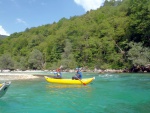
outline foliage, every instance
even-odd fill
[[[104,69],[109,68],[116,69],[120,69],[124,68],[133,64],[145,64],[149,57],[150,37],[149,38],[150,30],[150,20],[150,15],[149,11],[150,1],[148,0],[106,0],[103,6],[96,10],[92,10],[83,15],[79,16],[70,17],[70,19],[63,18],[59,20],[59,22],[40,26],[38,27],[28,28],[23,32],[18,33],[14,33],[7,37],[0,40],[0,56],[3,56],[5,54],[10,53],[11,57],[14,61],[14,68],[23,70],[28,69],[53,69],[58,67],[62,64],[65,69],[78,67],[95,68],[99,68]],[[135,54],[139,56],[142,54],[138,51],[144,51],[143,55],[148,57],[148,58],[142,57],[138,57],[142,61],[137,63],[137,59],[134,56],[134,49],[137,49]],[[128,43],[134,42],[133,47]],[[138,43],[138,45],[135,44]]]
[[[128,59],[132,61],[135,66],[140,65],[145,65],[150,63],[150,49],[146,47],[142,47],[142,43],[135,43],[131,42],[130,44],[129,42],[129,46],[132,48],[128,51],[128,57],[129,55]]]
[[[28,60],[30,70],[31,69],[42,69],[43,67],[44,62],[43,59],[43,55],[40,51],[35,49],[36,50],[33,50],[30,54],[30,56]]]
[[[130,2],[129,11],[128,9],[128,14],[130,17],[130,22],[131,20],[129,28],[130,36],[129,34],[130,38],[129,37],[130,41],[132,40],[136,42],[140,42],[142,41],[145,46],[149,47],[150,45],[150,25],[149,27],[150,23],[150,1],[148,0],[131,0]]]
[[[64,52],[62,54],[61,59],[62,57],[61,63],[63,66],[63,68],[67,68],[65,69],[71,68],[71,69],[77,66],[77,62],[76,62],[73,54],[72,53],[72,45],[68,39],[65,40],[66,42],[65,46],[66,45],[64,48]]]
[[[4,35],[0,35],[0,39],[6,38],[8,36]]]
[[[0,68],[1,70],[8,69],[13,69],[14,65],[14,63],[10,55],[8,54],[3,54],[0,58]]]

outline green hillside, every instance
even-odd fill
[[[59,66],[63,65],[65,69],[74,68],[78,66],[92,69],[96,68],[105,69],[109,68],[116,69],[130,68],[133,65],[145,65],[150,63],[150,25],[150,0],[127,0],[117,1],[113,0],[109,1],[106,0],[104,6],[96,10],[92,10],[81,16],[76,16],[69,18],[71,19],[62,18],[59,22],[40,26],[35,28],[28,28],[23,32],[15,33],[4,39],[0,40],[0,65],[1,69],[23,69],[21,70],[30,69],[54,69]]]
[[[0,35],[0,39],[6,38],[8,36],[2,35]]]

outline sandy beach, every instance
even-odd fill
[[[36,79],[40,77],[36,76],[35,76],[29,72],[1,72],[0,75],[0,81],[3,80],[1,81],[15,80],[19,80],[32,79]]]
[[[28,75],[9,75],[11,74],[7,75],[1,75],[0,73],[0,80],[22,80],[29,79],[33,79],[40,78],[38,76]]]

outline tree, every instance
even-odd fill
[[[36,69],[34,70],[38,69],[42,69],[44,64],[43,55],[39,50],[35,49],[30,53],[30,55],[28,60],[29,66],[30,69]]]
[[[21,57],[18,62],[15,62],[15,68],[17,69],[26,70],[28,67],[28,62],[26,57]]]
[[[0,58],[0,66],[1,70],[6,69],[13,69],[14,65],[14,63],[10,55],[8,54],[3,54]]]
[[[76,62],[74,57],[72,53],[72,45],[68,39],[66,39],[66,45],[65,43],[64,53],[63,51],[61,58],[63,59],[61,61],[64,68],[72,68],[76,67]]]
[[[137,42],[142,42],[144,45],[145,46],[149,47],[150,45],[150,20],[149,22],[150,18],[150,10],[149,5],[150,7],[150,1],[148,0],[130,0],[129,8],[128,13],[129,16],[131,21],[130,20],[129,31],[130,35],[129,36],[129,41],[130,41],[134,40],[132,41],[139,43]]]
[[[142,43],[135,43],[131,42],[130,44],[129,42],[129,46],[132,48],[128,51],[128,58],[131,62],[132,60],[132,62],[135,66],[140,65],[145,65],[150,63],[150,49],[142,46]]]

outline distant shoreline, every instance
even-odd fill
[[[11,80],[21,80],[32,79],[36,79],[40,77],[37,76],[33,76],[35,75],[31,73],[33,73],[33,71],[13,71],[13,72],[6,70],[2,71],[4,72],[0,72],[0,80],[6,81]],[[37,73],[39,72],[37,71],[36,71]]]
[[[22,80],[31,79],[35,79],[40,78],[38,76],[34,76],[30,74],[0,74],[0,82],[1,80],[4,81],[17,80]]]
[[[44,75],[49,76],[47,75],[51,75],[55,73],[55,70],[28,70],[24,71],[18,70],[17,71],[3,70],[4,71],[0,72],[0,81],[3,80],[1,81],[16,80],[20,80],[33,79],[37,79],[43,77]],[[85,70],[83,69],[80,71],[85,72],[102,74],[105,73],[127,73],[129,72],[124,72],[124,70],[107,69],[105,70],[98,69],[90,70]],[[72,69],[68,70],[62,70],[62,72],[76,72],[76,70],[75,69]],[[41,73],[46,73],[42,75]]]
[[[42,77],[46,75],[47,76],[51,75],[55,73],[55,70],[33,70],[19,71],[21,70],[17,71],[3,70],[4,71],[0,72],[0,81],[4,81],[17,80],[22,80],[33,79],[37,79]],[[61,72],[76,72],[76,70],[64,70]],[[100,73],[100,71],[92,71],[88,70],[85,72],[88,72]],[[82,72],[84,72],[86,71],[82,70]],[[40,74],[43,73],[45,74]]]

